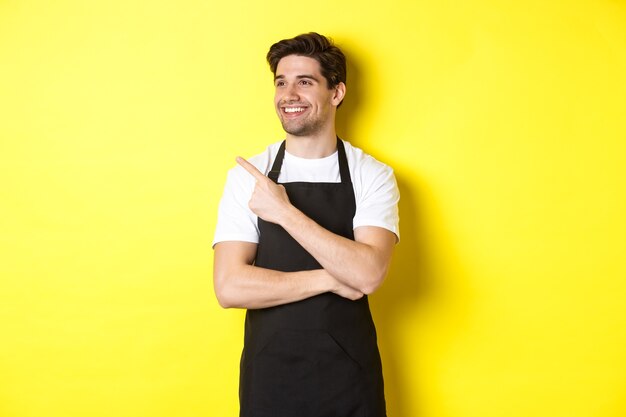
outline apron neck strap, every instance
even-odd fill
[[[340,174],[342,184],[351,184],[351,179],[344,145],[342,140],[337,136],[337,150]],[[283,141],[280,146],[275,158],[272,168],[268,174],[269,178],[276,183],[278,182],[278,178],[280,174],[285,153],[286,141]]]
[[[340,174],[342,184],[352,184],[347,158],[343,141],[337,137],[338,160],[339,164]]]
[[[280,146],[275,158],[271,171],[268,173],[268,177],[277,184],[284,157],[285,151],[286,141],[283,141]]]

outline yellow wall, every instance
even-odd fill
[[[626,3],[621,0],[540,1],[349,1],[287,2],[132,1],[4,0],[0,10],[0,417],[135,417],[236,416],[238,371],[243,312],[220,309],[212,293],[210,244],[225,174],[237,154],[251,156],[283,135],[272,109],[272,79],[263,57],[272,42],[312,29],[333,36],[350,58],[347,104],[340,110],[339,134],[395,167],[401,190],[402,237],[388,282],[371,298],[383,357],[390,417],[619,417],[626,415],[626,190]]]

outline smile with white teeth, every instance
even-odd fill
[[[285,107],[284,110],[287,113],[293,113],[302,112],[306,109],[302,107]]]

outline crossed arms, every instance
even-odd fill
[[[322,227],[305,215],[290,203],[283,186],[275,183],[241,157],[236,161],[256,179],[256,185],[249,204],[250,209],[259,217],[269,222],[279,224],[306,250],[316,259],[323,269],[308,271],[284,272],[253,266],[257,248],[256,243],[234,241],[220,242],[215,245],[214,268],[214,287],[220,306],[227,308],[263,308],[297,301],[330,291],[345,298],[355,300],[376,290],[382,283],[387,272],[396,240],[395,234],[383,228],[362,225],[354,230],[354,241],[335,234]]]

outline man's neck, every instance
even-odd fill
[[[326,157],[331,155],[337,150],[337,137],[334,129],[331,130],[333,131],[313,136],[294,136],[287,133],[286,142],[286,151],[292,155],[302,158],[311,159],[317,159]]]

